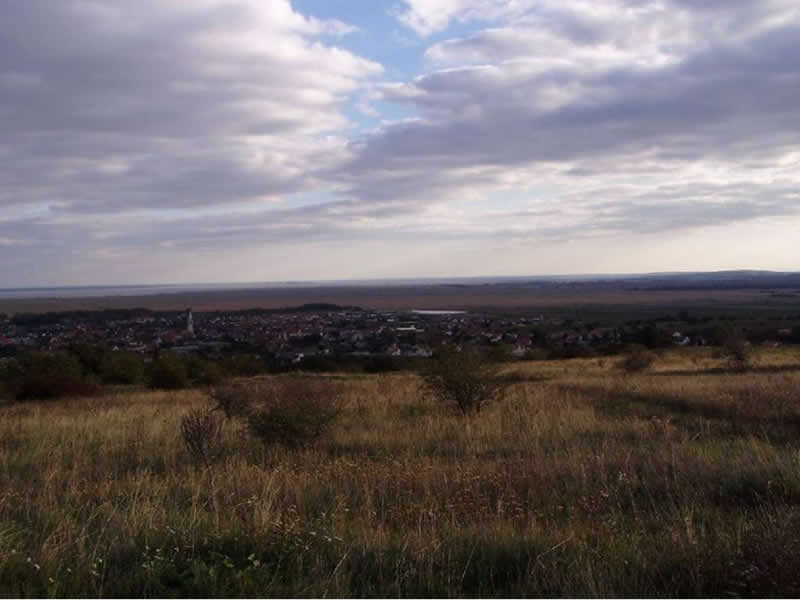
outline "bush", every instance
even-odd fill
[[[189,383],[188,371],[184,362],[181,358],[173,354],[162,354],[154,364],[151,379],[151,386],[158,389],[181,389],[187,387]]]
[[[247,413],[247,423],[252,434],[266,444],[277,444],[292,448],[303,447],[311,444],[327,432],[338,417],[341,411],[343,393],[341,387],[324,381],[303,379],[290,379],[259,386],[247,388],[248,403],[251,407]]]
[[[16,393],[16,388],[23,375],[22,367],[17,359],[9,358],[0,358],[0,400],[8,400],[13,399]]]
[[[642,347],[643,348],[634,348],[623,358],[619,365],[621,369],[629,373],[640,372],[647,370],[652,366],[656,359],[655,355],[653,353]]]
[[[455,352],[448,349],[439,351],[426,370],[422,372],[423,383],[427,391],[442,402],[454,405],[465,415],[479,412],[484,405],[500,396],[507,383],[498,377],[496,366],[486,361],[475,350],[466,350]]]
[[[119,351],[117,352],[109,352],[104,356],[100,365],[100,374],[104,383],[129,385],[141,383],[144,379],[144,363],[142,357],[134,353],[130,352]]]
[[[70,345],[68,349],[70,353],[75,356],[80,363],[84,373],[101,376],[103,363],[110,351],[106,346],[82,342],[77,342]]]
[[[181,423],[181,431],[184,442],[193,459],[209,467],[214,452],[218,446],[221,432],[221,422],[211,411],[195,409],[183,417]]]
[[[216,387],[210,394],[212,401],[216,404],[212,410],[222,410],[225,415],[228,419],[239,417],[244,417],[249,414],[254,394],[245,385],[239,384]]]
[[[44,353],[37,352],[26,355],[21,362],[21,369],[17,379],[10,384],[17,400],[44,399],[51,399],[70,396],[81,396],[92,395],[98,391],[98,386],[83,376],[81,365],[76,357],[66,352]]]
[[[723,358],[727,358],[729,368],[739,371],[744,371],[750,366],[751,354],[747,341],[740,331],[732,329],[725,333],[720,353]]]
[[[189,376],[191,380],[200,385],[217,385],[225,379],[225,374],[222,368],[215,362],[198,358],[194,358],[189,361],[188,368]]]

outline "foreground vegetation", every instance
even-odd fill
[[[612,358],[511,364],[504,395],[470,416],[421,392],[421,378],[408,374],[346,376],[284,375],[246,380],[239,385],[315,394],[315,402],[337,401],[337,418],[325,434],[303,445],[265,444],[245,418],[226,417],[206,390],[106,392],[92,397],[9,404],[0,408],[0,596],[795,596],[800,592],[800,359],[795,352],[774,350],[754,358],[748,372],[739,372],[704,349],[658,354],[643,372],[626,372]],[[201,457],[184,443],[185,416],[210,414],[219,421]]]

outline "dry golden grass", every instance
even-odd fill
[[[337,377],[345,387],[345,410],[329,436],[300,451],[267,447],[251,439],[236,421],[226,422],[210,468],[196,462],[183,445],[180,419],[192,409],[211,406],[204,391],[130,393],[0,408],[0,596],[561,596],[795,595],[800,592],[800,374],[798,356],[782,350],[761,355],[755,371],[744,374],[717,372],[720,362],[701,352],[675,352],[661,357],[650,373],[623,375],[610,358],[511,365],[519,377],[504,399],[469,419],[420,396],[418,379],[410,375]]]

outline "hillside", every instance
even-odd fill
[[[416,376],[279,376],[285,389],[311,379],[343,385],[345,408],[330,434],[304,450],[263,446],[234,421],[226,422],[208,466],[193,460],[180,435],[180,419],[194,408],[211,406],[205,391],[155,392],[122,388],[100,397],[0,406],[0,595],[5,596],[612,596],[790,596],[800,593],[800,357],[795,350],[762,350],[751,373],[727,373],[707,349],[663,353],[648,373],[622,374],[611,359],[515,363],[507,368],[515,381],[504,398],[470,419],[420,394]]]

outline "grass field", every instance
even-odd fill
[[[795,596],[800,594],[800,355],[784,349],[761,352],[751,373],[726,373],[706,350],[664,354],[648,374],[620,374],[612,358],[516,364],[507,369],[517,375],[505,398],[470,419],[421,395],[413,375],[344,377],[346,408],[330,435],[304,451],[264,447],[234,422],[225,423],[219,450],[209,468],[195,464],[180,436],[180,418],[193,408],[210,405],[205,391],[167,392],[121,390],[102,397],[0,407],[0,596]]]

